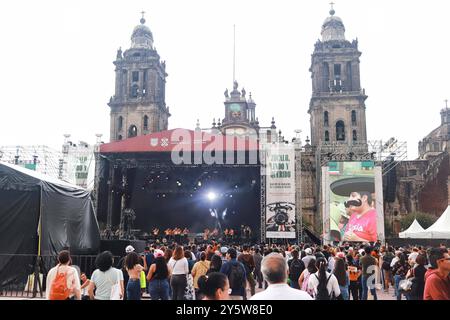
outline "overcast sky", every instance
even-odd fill
[[[326,0],[265,0],[218,1],[214,0],[92,1],[71,1],[0,1],[0,59],[2,66],[0,73],[0,145],[47,145],[60,149],[64,133],[70,133],[74,141],[83,140],[94,144],[96,133],[101,133],[105,142],[109,141],[109,97],[114,94],[114,61],[118,47],[130,48],[130,36],[144,9],[147,23],[153,34],[156,49],[167,65],[166,103],[170,108],[169,128],[194,128],[198,118],[202,127],[211,127],[212,118],[224,117],[224,90],[232,88],[233,24],[236,24],[236,78],[257,103],[256,112],[261,126],[268,126],[273,115],[286,138],[295,137],[294,130],[301,128],[303,140],[310,135],[308,107],[311,93],[310,63],[315,41],[320,37],[321,26],[328,14],[330,6]],[[408,143],[409,159],[417,157],[417,142],[440,124],[440,110],[445,106],[444,99],[449,98],[450,52],[449,23],[450,1],[396,1],[336,0],[336,16],[343,18],[347,40],[358,38],[361,55],[361,84],[366,90],[368,140],[386,140],[393,136]]]

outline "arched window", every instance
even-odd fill
[[[122,135],[118,135],[118,140],[122,140]]]
[[[352,124],[354,127],[357,123],[356,122],[356,111],[354,110],[352,110],[351,114],[351,118]]]
[[[336,140],[339,141],[345,141],[345,125],[343,121],[341,120],[336,123]]]
[[[144,130],[148,130],[148,116],[146,115],[145,114],[143,124]]]
[[[329,131],[325,131],[325,141],[328,142],[329,140]]]
[[[138,97],[139,88],[137,84],[134,84],[131,88],[131,97],[136,98]]]
[[[129,138],[137,136],[137,127],[135,125],[131,125],[128,132],[128,136]]]
[[[328,126],[329,124],[328,111],[325,111],[324,114],[324,126]]]
[[[434,144],[433,142],[433,151],[435,152],[439,152],[440,150],[440,146],[439,142],[435,142]]]
[[[121,116],[119,116],[118,121],[118,129],[120,132],[123,128],[123,117]]]
[[[357,134],[356,130],[353,130],[353,141],[357,141]]]

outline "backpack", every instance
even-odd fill
[[[291,279],[293,281],[298,281],[299,278],[304,269],[304,265],[302,261],[298,259],[296,259],[291,261],[289,269],[289,279]]]
[[[243,270],[241,265],[239,264],[231,264],[231,270],[229,276],[228,276],[230,284],[230,288],[234,290],[237,290],[243,287],[244,287],[246,279],[245,278],[244,270]]]
[[[334,296],[334,292],[332,289],[331,293],[328,292],[327,285],[332,275],[331,273],[324,284],[322,284],[319,282],[319,284],[317,288],[317,293],[315,297],[316,300],[333,300]],[[314,275],[317,279],[319,281],[319,279],[317,275],[315,273]]]
[[[56,276],[52,284],[50,289],[49,300],[66,300],[69,298],[71,291],[68,287],[67,284],[67,274],[63,272],[59,273],[59,267],[58,267],[56,272]]]
[[[390,265],[394,257],[393,255],[385,255],[383,258],[382,269],[387,270],[387,271],[391,269]]]

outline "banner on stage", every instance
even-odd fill
[[[275,145],[271,144],[266,150],[265,164],[266,166],[266,227],[266,238],[275,238],[294,239],[296,236],[296,216],[295,193],[295,151],[293,146],[284,144]]]

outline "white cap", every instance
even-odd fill
[[[306,250],[305,248],[305,253],[309,255],[313,254],[312,253],[312,252],[311,248],[307,248]]]
[[[130,245],[129,245],[125,248],[125,252],[128,253],[135,251],[134,247]]]

